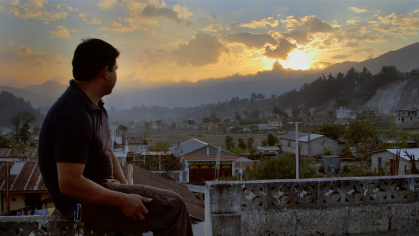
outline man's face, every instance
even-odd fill
[[[111,70],[108,70],[108,79],[109,77],[108,85],[109,85],[107,90],[107,94],[111,94],[114,87],[117,81],[117,73],[118,65],[116,62],[115,64]]]

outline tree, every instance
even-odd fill
[[[159,141],[161,142],[157,142],[154,147],[153,149],[152,147],[152,151],[166,151],[164,152],[168,151],[171,146],[169,142]]]
[[[268,146],[268,143],[266,139],[265,139],[261,141],[261,146]]]
[[[12,147],[12,152],[11,150],[12,155],[16,155],[17,156],[21,154],[23,154],[27,151],[26,147],[29,140],[31,136],[30,133],[30,123],[34,122],[36,119],[35,114],[29,111],[25,110],[16,113],[10,120],[10,121],[14,127],[14,132],[11,145]]]
[[[0,136],[0,148],[11,148],[12,146],[12,140],[9,139],[1,135]]]
[[[237,120],[241,120],[241,116],[238,110],[237,112],[236,110],[235,115],[235,119]]]
[[[345,131],[345,125],[337,124],[333,123],[335,122],[331,122],[329,123],[324,123],[320,126],[319,131],[319,133],[326,136],[332,139],[339,140],[339,138],[343,136]]]
[[[225,141],[225,143],[226,149],[231,150],[229,149],[234,149],[235,144],[234,142],[234,138],[230,136],[226,136]]]
[[[278,158],[274,158],[268,159],[262,158],[259,162],[255,162],[253,169],[247,168],[243,175],[245,180],[253,180],[276,179],[295,179],[296,175],[296,163],[294,154],[284,154]],[[303,160],[305,161],[300,161],[300,178],[313,178],[317,176],[317,173],[315,169],[311,167],[308,160]]]
[[[209,129],[208,130],[208,125],[211,121],[211,119],[209,117],[205,117],[204,119],[203,117],[203,122],[206,126],[207,124],[207,132]]]
[[[293,108],[291,112],[294,119],[298,118],[298,117],[300,113],[300,109],[297,107],[295,108]]]
[[[34,135],[38,135],[40,130],[40,127],[38,126],[34,126],[33,129],[33,133]]]
[[[246,148],[246,144],[244,140],[240,138],[238,138],[238,147],[239,147],[243,150],[247,149]]]
[[[268,134],[267,137],[267,141],[266,139],[267,143],[267,146],[274,146],[276,142],[276,137],[272,134]]]
[[[195,125],[195,121],[193,120],[188,120],[187,122],[190,127],[191,125],[191,130],[192,128],[192,126]]]
[[[118,129],[124,132],[127,132],[128,130],[127,126],[121,124],[121,125],[118,126]]]
[[[259,119],[260,115],[260,110],[258,109],[254,110],[252,110],[249,114],[249,118],[252,119]]]
[[[255,138],[251,137],[247,139],[247,145],[249,152],[252,152],[253,151],[253,147],[254,139]]]
[[[162,120],[160,119],[158,120],[155,121],[155,122],[158,127],[158,133],[160,133],[160,131]]]
[[[176,127],[176,122],[173,122],[169,128],[172,130],[174,130]]]
[[[143,128],[147,131],[151,128],[152,124],[152,121],[144,121],[143,124],[142,128]]]

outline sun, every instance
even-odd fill
[[[306,53],[303,50],[295,49],[293,51],[288,54],[288,60],[284,61],[279,60],[279,63],[285,68],[290,68],[294,70],[306,70],[310,69],[310,60]]]

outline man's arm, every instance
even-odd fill
[[[59,186],[61,193],[81,202],[92,204],[119,207],[124,214],[131,220],[136,221],[145,219],[144,217],[148,212],[148,211],[142,202],[149,202],[153,199],[146,198],[136,194],[127,194],[110,190],[105,188],[83,176],[83,172],[86,164],[76,163],[70,163],[58,162],[57,167]]]
[[[120,182],[120,183],[124,184],[128,184],[128,183],[124,175],[123,176],[123,172],[119,162],[116,156],[111,147],[111,144],[109,144],[109,151],[112,159],[113,167],[113,174],[114,178]]]

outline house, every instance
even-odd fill
[[[409,109],[403,109],[395,110],[395,122],[396,124],[407,123],[418,123],[419,121],[419,109],[413,107]]]
[[[281,120],[276,118],[272,119],[269,119],[268,121],[268,125],[272,126],[273,127],[283,127],[283,124]]]
[[[410,173],[411,163],[409,158],[405,152],[406,152],[410,155],[414,155],[416,165],[419,169],[419,160],[418,162],[419,154],[419,149],[415,148],[410,149],[386,149],[369,153],[371,160],[371,167],[372,171],[377,172],[378,170],[378,165],[388,170],[391,175],[405,175]],[[400,158],[399,165],[397,169],[396,156]],[[400,154],[397,153],[400,151]]]
[[[235,170],[235,176],[237,176],[241,182],[242,178],[243,180],[243,173],[246,169],[247,167],[252,168],[255,164],[256,161],[249,159],[245,157],[239,157],[235,162],[235,166],[234,164]]]
[[[310,139],[308,133],[298,133],[298,140],[300,148],[299,154],[307,156],[316,156],[323,155],[324,148],[327,148],[331,150],[332,154],[340,155],[343,149],[343,146],[339,145],[338,141],[327,137],[323,135],[315,134],[310,134]],[[296,134],[297,133],[293,132],[286,133],[288,134],[277,136],[280,141],[281,150],[284,152],[295,153],[296,141]]]
[[[273,146],[257,146],[256,151],[258,153],[276,154],[278,154],[279,150],[279,147]]]
[[[9,201],[11,214],[15,215],[19,213],[23,215],[29,215],[35,210],[55,207],[43,182],[37,162],[27,161],[17,161],[15,162],[0,162],[0,189],[1,201],[0,212],[7,212],[7,184],[6,165],[9,164],[10,194]]]
[[[181,180],[186,183],[203,183],[215,179],[215,170],[218,147],[193,138],[170,148],[169,149],[175,157],[180,158],[184,161],[184,171]],[[234,154],[221,148],[219,176],[221,178],[226,178],[234,175],[235,172],[234,167],[235,161],[238,157]]]
[[[348,109],[344,107],[340,107],[337,111],[336,109],[336,119],[339,120],[346,120],[355,119],[356,117],[356,115],[352,109]]]
[[[137,134],[123,134],[122,139],[122,144],[135,145],[139,145],[143,144],[143,137]]]
[[[265,130],[273,130],[274,128],[274,127],[268,124],[256,124],[256,125],[260,131]]]

